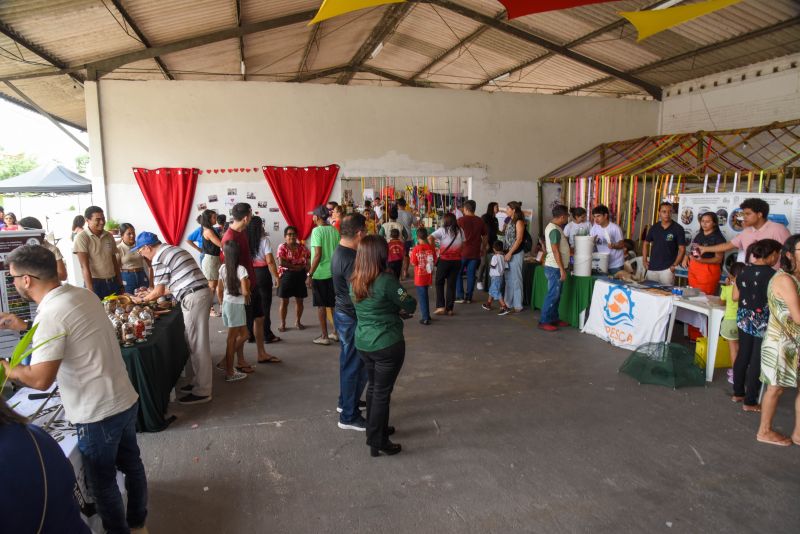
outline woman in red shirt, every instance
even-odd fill
[[[457,279],[461,269],[461,249],[464,238],[463,232],[458,225],[454,214],[448,213],[443,216],[443,226],[436,230],[428,237],[428,241],[432,246],[438,243],[440,256],[436,267],[436,309],[433,314],[440,315],[454,315],[454,305]]]
[[[296,311],[296,321],[295,325],[298,330],[302,330],[306,327],[300,322],[305,307],[303,301],[307,296],[306,278],[309,266],[310,254],[307,248],[298,241],[298,233],[295,226],[287,226],[284,231],[285,242],[280,245],[277,252],[278,270],[280,281],[276,295],[281,299],[279,307],[280,323],[278,332],[286,332],[286,321],[289,299],[295,297]]]

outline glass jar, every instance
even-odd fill
[[[129,322],[126,322],[121,324],[122,340],[123,346],[128,347],[132,346],[136,340],[136,336],[135,329],[134,325]]]

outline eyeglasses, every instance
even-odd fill
[[[40,277],[30,274],[20,274],[16,275],[11,275],[13,279],[20,278],[26,276],[28,276],[35,279],[40,279]]]

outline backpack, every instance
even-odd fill
[[[533,247],[533,240],[531,235],[526,227],[524,232],[524,236],[522,244],[522,249],[524,253],[528,253],[532,251]]]

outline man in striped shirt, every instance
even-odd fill
[[[148,232],[140,232],[137,237],[135,245],[130,251],[138,253],[151,262],[154,274],[154,289],[137,301],[147,301],[157,299],[169,291],[181,305],[184,318],[186,339],[190,350],[194,378],[188,386],[184,386],[181,391],[187,394],[177,401],[182,404],[199,404],[211,401],[212,379],[212,361],[210,349],[209,326],[209,315],[212,299],[207,280],[189,252],[181,248],[161,243],[155,234]]]

